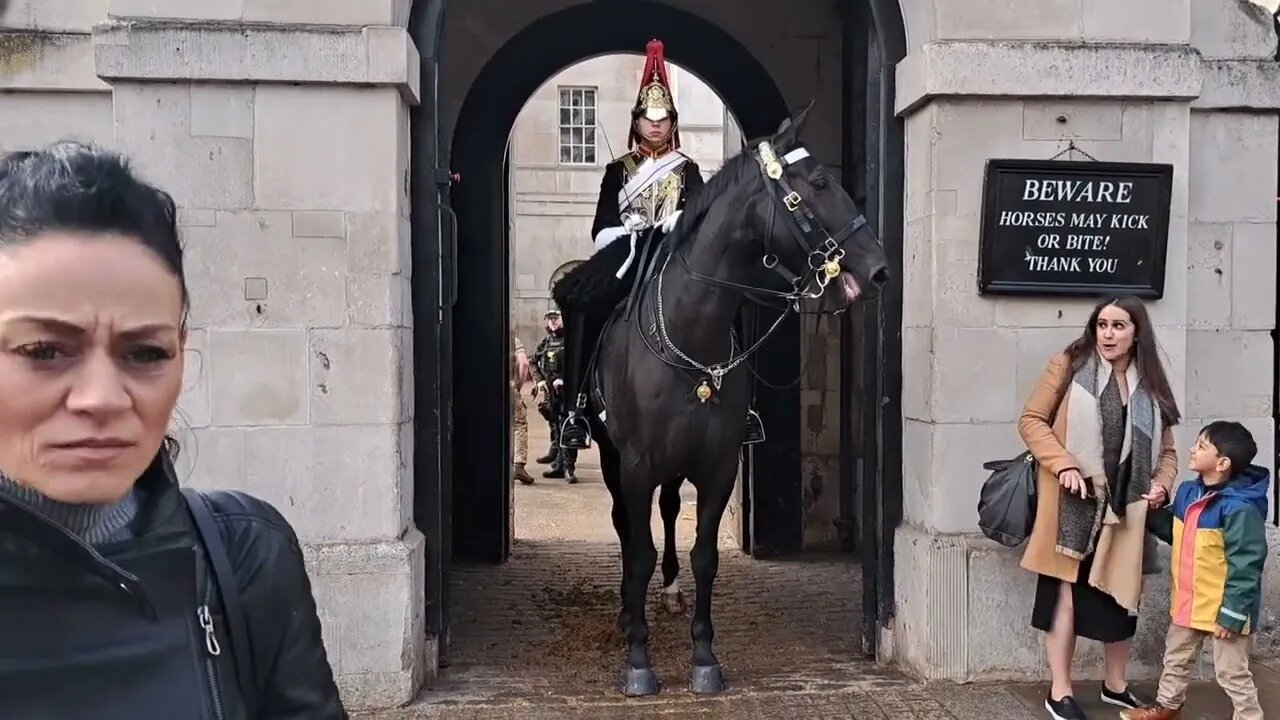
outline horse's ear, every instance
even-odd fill
[[[795,118],[786,118],[779,127],[774,139],[774,146],[790,148],[798,144],[806,124],[808,115],[814,104],[812,100]]]

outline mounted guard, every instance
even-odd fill
[[[594,255],[559,282],[554,292],[564,315],[566,339],[566,395],[572,402],[559,434],[561,448],[579,450],[591,447],[591,430],[585,414],[588,401],[587,375],[600,333],[608,318],[632,288],[648,250],[673,229],[686,204],[702,190],[704,183],[698,164],[680,150],[678,115],[669,81],[662,42],[654,38],[648,44],[646,61],[631,118],[627,153],[610,162],[605,168],[592,229]],[[763,425],[756,411],[748,409],[745,445],[764,440]]]

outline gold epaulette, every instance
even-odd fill
[[[633,176],[637,169],[637,166],[634,152],[629,152],[615,159],[615,161],[621,161],[623,164],[625,177]]]

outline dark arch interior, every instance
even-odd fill
[[[455,471],[452,495],[454,557],[465,560],[495,562],[504,560],[509,546],[510,493],[507,480],[510,468],[507,383],[509,358],[507,201],[504,161],[508,136],[523,105],[539,86],[564,67],[587,58],[615,52],[641,52],[651,38],[663,39],[669,60],[692,70],[720,94],[748,137],[772,133],[789,114],[782,95],[760,63],[741,44],[711,22],[663,4],[639,1],[624,3],[596,2],[576,6],[533,22],[501,48],[476,77],[459,115],[453,137],[451,167],[462,179],[451,191],[451,204],[457,216],[457,256],[458,300],[453,312],[453,343],[456,351],[466,351],[467,362],[453,365],[454,422],[452,452]],[[772,443],[756,452],[757,468],[777,466],[793,476],[799,472],[799,402],[797,389],[760,392],[757,402],[770,421]],[[772,347],[786,351],[771,353],[770,366],[760,368],[765,377],[795,377],[799,371],[799,323],[789,323]],[[587,243],[588,226],[583,226],[582,243]]]

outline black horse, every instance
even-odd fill
[[[603,479],[613,499],[612,519],[621,544],[623,567],[621,625],[629,647],[622,685],[626,695],[646,695],[659,691],[649,652],[645,597],[657,562],[650,521],[654,490],[662,487],[660,506],[665,528],[664,586],[671,593],[678,568],[673,541],[681,482],[686,478],[697,488],[697,531],[690,559],[696,583],[695,610],[691,627],[693,646],[692,691],[702,693],[720,692],[725,684],[712,645],[711,596],[718,565],[717,532],[735,482],[750,393],[747,370],[741,363],[759,346],[741,348],[733,335],[733,322],[746,296],[772,296],[785,302],[783,316],[803,299],[821,299],[825,309],[840,310],[860,297],[872,297],[890,277],[880,243],[851,198],[822,165],[808,155],[800,141],[808,110],[767,140],[753,142],[711,178],[648,260],[631,303],[620,306],[600,337],[592,377],[590,419],[599,450]],[[790,291],[768,290],[752,284],[764,267],[787,279]],[[683,603],[677,590],[663,598],[668,611]]]

